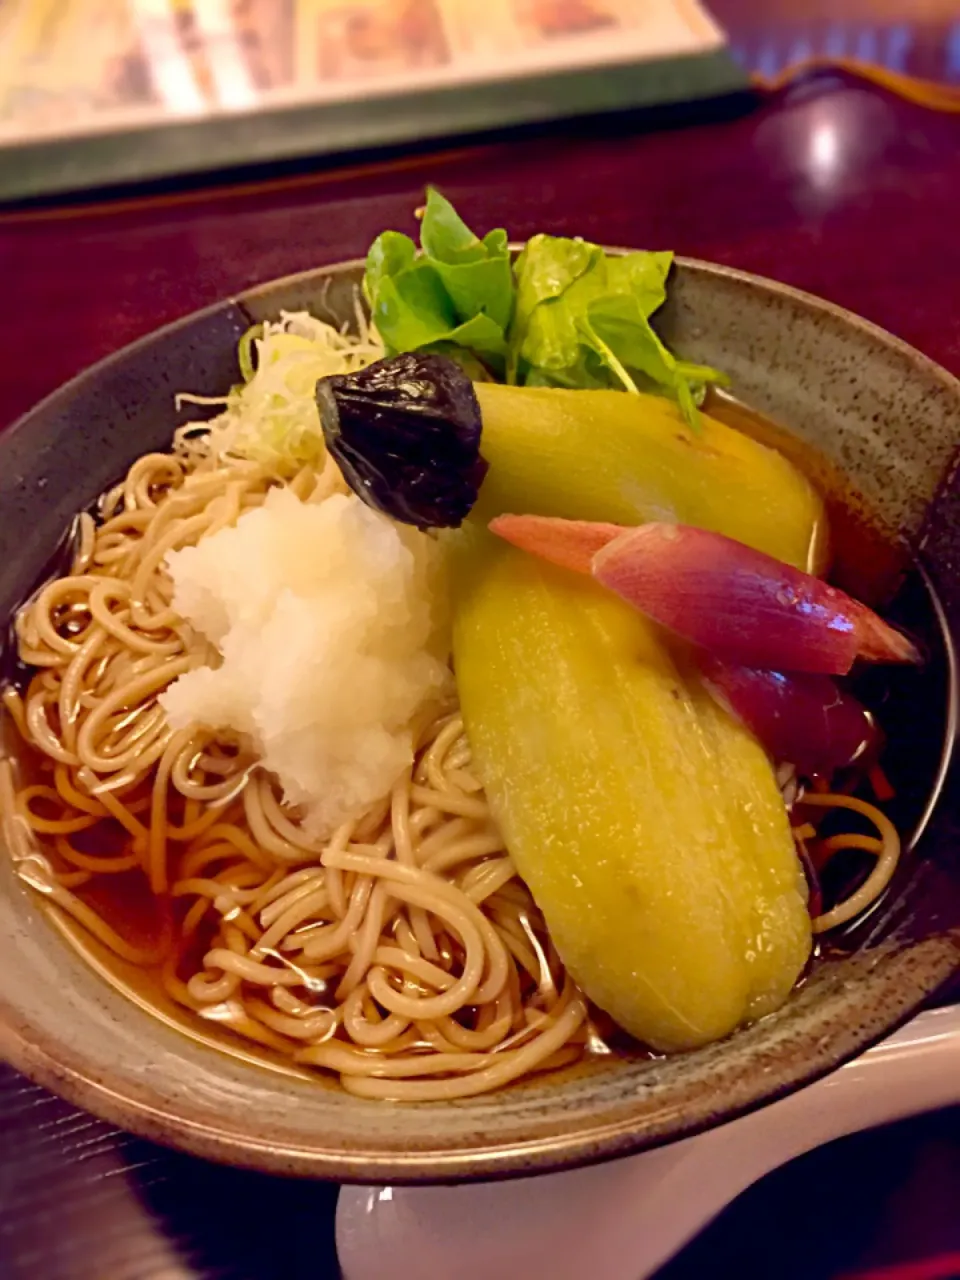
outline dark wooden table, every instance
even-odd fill
[[[289,179],[226,189],[188,190],[151,199],[0,215],[0,273],[8,303],[0,328],[4,378],[0,393],[0,420],[8,420],[85,365],[156,326],[240,287],[312,265],[362,253],[383,226],[408,227],[426,181],[438,183],[481,228],[504,222],[517,237],[535,230],[574,232],[615,243],[665,246],[774,275],[848,305],[899,333],[954,369],[960,369],[960,349],[946,290],[960,260],[960,239],[950,230],[959,177],[958,120],[911,106],[873,88],[823,74],[761,105],[748,100],[724,106],[741,117],[719,121],[716,108],[617,117],[383,161],[330,166]],[[829,50],[895,52],[906,42],[909,67],[946,73],[949,59],[933,53],[954,48],[960,74],[960,20],[954,35],[944,16],[960,4],[945,0],[716,0],[715,11],[728,21],[735,49],[773,73],[794,55]],[[847,7],[853,16],[846,23],[824,16]],[[911,8],[929,17],[902,22]]]
[[[345,163],[282,179],[102,203],[0,214],[0,278],[4,286],[0,331],[0,423],[8,422],[55,386],[99,357],[165,322],[254,282],[360,253],[384,226],[408,227],[426,181],[438,183],[480,229],[505,224],[518,239],[540,229],[617,243],[671,248],[777,277],[850,307],[899,334],[960,375],[960,238],[954,228],[960,197],[960,116],[931,112],[845,74],[820,73],[768,98],[752,96],[688,110],[618,117],[452,146],[444,151]],[[666,1272],[671,1280],[708,1276],[827,1278],[858,1267],[937,1253],[940,1260],[912,1276],[960,1276],[960,1194],[960,1118],[941,1115],[809,1157],[755,1190]],[[33,1101],[55,1131],[76,1133],[80,1149],[112,1152],[137,1167],[127,1178],[133,1195],[181,1244],[195,1275],[263,1280],[330,1274],[329,1192],[218,1170],[116,1136],[54,1103]],[[734,51],[752,67],[772,76],[789,61],[818,53],[859,57],[946,81],[960,79],[960,3],[945,0],[715,0],[715,12],[729,25]],[[0,1100],[0,1276],[83,1280],[67,1249],[44,1255],[23,1252],[16,1217],[45,1194],[57,1152],[38,1158],[16,1082],[5,1079]],[[286,1240],[278,1252],[257,1225],[259,1205],[283,1225]],[[115,1272],[132,1277],[160,1275],[144,1253],[141,1269]],[[890,1205],[893,1225],[880,1228],[877,1205]],[[68,1194],[87,1196],[82,1177]]]

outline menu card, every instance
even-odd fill
[[[721,93],[742,86],[742,77],[724,54],[723,34],[696,0],[0,0],[0,198],[411,141],[567,115]]]

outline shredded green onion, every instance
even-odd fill
[[[279,320],[252,326],[239,339],[237,356],[242,380],[224,397],[216,398],[185,393],[178,395],[176,404],[220,405],[223,411],[208,422],[190,422],[177,431],[177,446],[182,452],[244,459],[259,463],[272,475],[285,479],[307,465],[321,467],[326,455],[315,398],[316,383],[325,376],[355,372],[385,355],[382,343],[357,303],[355,332],[348,333],[305,312],[281,313]]]
[[[245,384],[250,383],[255,375],[254,348],[255,342],[263,337],[264,329],[263,324],[257,324],[250,327],[242,336],[238,344],[238,361],[242,379]]]

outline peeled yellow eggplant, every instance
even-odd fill
[[[527,555],[474,526],[457,535],[454,652],[459,694],[475,767],[517,867],[533,893],[564,963],[591,999],[637,1039],[660,1051],[672,1052],[704,1045],[781,1006],[805,965],[812,944],[803,877],[770,761],[750,734],[717,706],[655,626],[589,580]]]
[[[614,392],[540,390],[478,385],[483,421],[482,450],[490,466],[472,517],[453,539],[455,560],[454,659],[464,718],[476,769],[517,866],[532,890],[563,960],[590,998],[640,1040],[665,1053],[703,1045],[781,1006],[803,969],[812,947],[804,881],[771,762],[752,735],[711,700],[682,646],[589,579],[555,567],[492,538],[482,525],[505,511],[630,524],[669,518],[720,532],[804,569],[822,569],[827,547],[822,502],[807,481],[784,457],[704,415],[701,434],[695,436],[669,401]]]
[[[725,534],[809,572],[821,572],[828,555],[822,501],[805,477],[781,455],[703,413],[700,434],[694,434],[674,403],[660,397],[602,390],[531,389],[483,383],[475,386],[482,414],[482,453],[490,465],[474,514],[482,519],[506,512],[562,516],[566,518],[636,524],[651,520],[672,520]]]

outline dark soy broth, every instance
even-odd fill
[[[703,408],[713,417],[783,454],[809,478],[824,499],[829,533],[830,578],[837,586],[874,607],[882,607],[894,597],[909,566],[909,553],[898,543],[895,530],[886,530],[843,471],[817,450],[768,418],[723,392],[712,389]]]
[[[328,1087],[336,1087],[333,1082],[301,1068],[284,1057],[232,1033],[222,1021],[187,1010],[171,999],[161,983],[159,968],[135,964],[118,956],[67,913],[50,904],[45,911],[52,924],[101,977],[147,1012],[178,1028],[195,1040],[281,1072],[307,1078]],[[154,950],[168,935],[177,904],[168,898],[157,898],[151,891],[144,871],[137,869],[98,877],[71,891],[104,919],[125,942],[144,951]],[[8,713],[0,705],[0,753],[16,759],[21,784],[52,783],[52,768],[49,761],[31,749],[25,749]],[[72,838],[80,852],[112,854],[122,852],[129,837],[120,825],[105,819],[95,827]],[[185,960],[199,959],[206,950],[214,926],[199,929]],[[62,864],[46,845],[44,849],[56,870],[74,870]]]

